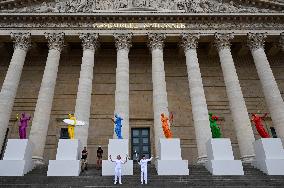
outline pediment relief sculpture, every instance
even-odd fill
[[[128,11],[156,11],[161,12],[165,11],[195,13],[255,13],[280,12],[284,12],[282,8],[282,11],[276,10],[245,5],[240,3],[240,1],[214,0],[56,0],[51,2],[49,1],[44,1],[40,4],[24,7],[20,7],[9,9],[0,10],[0,12],[27,12],[50,13],[74,13],[78,12],[85,13],[99,12]],[[282,3],[275,0],[275,4],[284,4],[282,1]]]

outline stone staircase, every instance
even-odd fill
[[[138,165],[134,165],[134,176],[123,176],[122,185],[113,185],[113,177],[101,177],[101,170],[96,170],[94,166],[89,166],[89,170],[82,173],[80,177],[46,177],[47,167],[37,168],[32,171],[23,177],[0,177],[0,188],[24,187],[39,188],[41,187],[52,188],[89,187],[123,187],[127,188],[138,187],[152,187],[150,188],[165,187],[175,188],[184,187],[212,187],[221,188],[225,187],[232,188],[240,187],[257,188],[269,188],[284,187],[284,176],[268,176],[248,165],[244,166],[245,172],[245,176],[213,176],[202,166],[190,166],[190,176],[158,176],[153,165],[149,166],[149,181],[148,185],[140,185],[140,171]]]

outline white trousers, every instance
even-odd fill
[[[145,183],[146,185],[147,183],[147,168],[142,168],[141,171],[141,182],[142,184],[144,179]]]
[[[121,177],[122,173],[121,168],[115,168],[115,182],[117,182],[117,177],[119,179],[119,183],[121,183]]]

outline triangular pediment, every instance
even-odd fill
[[[134,11],[137,12],[150,11],[165,12],[175,12],[198,13],[264,13],[283,12],[284,8],[284,4],[283,0],[251,0],[249,4],[247,1],[241,0],[229,1],[231,0],[52,0],[38,0],[32,3],[23,3],[23,1],[15,0],[6,1],[0,2],[1,12],[12,12],[41,13],[85,13],[108,12]]]

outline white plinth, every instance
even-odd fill
[[[159,158],[156,162],[155,164],[158,175],[189,175],[188,162],[187,160],[182,160],[181,156],[180,139],[174,138],[176,139],[160,139],[159,142]]]
[[[22,176],[32,170],[34,166],[32,159],[32,147],[30,143],[27,139],[9,139],[8,141],[3,160],[0,161],[0,176]]]
[[[58,145],[56,157],[56,160],[50,160],[49,163],[48,169],[47,176],[79,176],[81,170],[80,167],[80,163],[81,153],[82,147],[80,141],[77,139],[60,139]]]
[[[208,161],[204,164],[208,171],[209,171],[214,175],[244,175],[244,173],[242,163],[240,160],[234,160],[234,156],[233,153],[230,139],[224,138],[219,138],[215,139],[211,139],[207,141],[206,146]]]
[[[129,149],[128,151],[129,146],[128,139],[111,139],[109,140],[108,149],[108,156],[111,155],[113,160],[115,160],[118,154],[119,155],[122,157],[122,160],[125,160],[126,155],[129,155]],[[103,160],[102,163],[102,176],[113,176],[114,174],[115,163],[114,163],[109,160]],[[127,163],[122,165],[122,175],[133,175],[133,162],[132,160],[128,160]]]
[[[262,138],[254,142],[254,147],[256,156],[256,160],[252,163],[255,168],[257,168],[265,173],[269,175],[284,175],[284,151],[281,140],[278,138]]]

